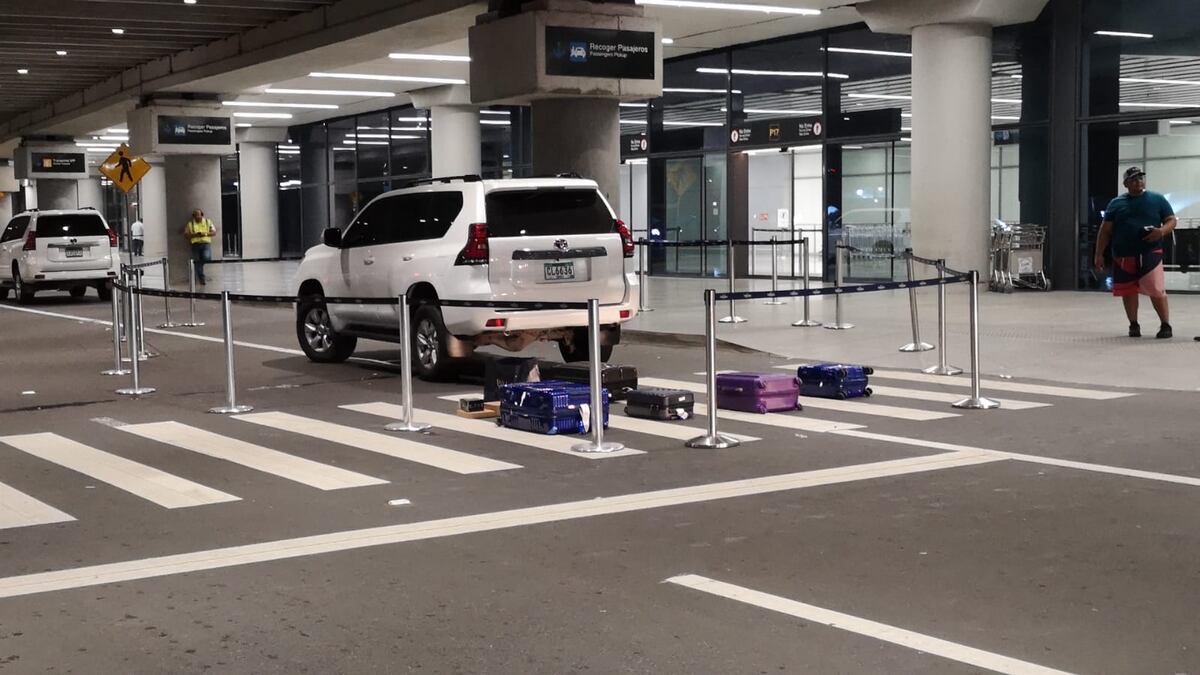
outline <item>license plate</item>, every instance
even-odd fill
[[[65,250],[67,258],[79,258],[83,257],[83,247],[66,247]]]
[[[544,264],[544,281],[567,281],[575,279],[575,269],[573,260],[568,262],[556,262]]]

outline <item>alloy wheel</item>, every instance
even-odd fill
[[[423,319],[417,324],[416,337],[416,351],[417,359],[423,368],[430,369],[436,366],[438,361],[438,343],[437,328],[430,319]]]
[[[328,312],[324,307],[314,307],[309,309],[305,316],[304,325],[304,336],[307,343],[312,350],[319,353],[329,352],[333,346],[333,331]]]

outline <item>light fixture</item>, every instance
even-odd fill
[[[908,52],[852,48],[836,47],[823,48],[824,51],[839,53],[844,53],[870,55],[903,57],[911,58],[912,54]]]
[[[661,124],[665,126],[684,126],[688,127],[693,126],[718,127],[724,126],[724,122],[695,122],[673,121],[665,121]]]
[[[633,108],[640,108],[638,109],[646,108],[649,104],[648,102],[642,103],[632,103],[620,102],[618,107]]]
[[[670,45],[674,43],[674,39],[667,37],[665,37],[661,39],[661,44],[668,45]]]
[[[912,138],[910,137],[901,137],[900,142],[906,143],[910,143],[912,142]]]
[[[127,128],[108,128],[105,133],[116,134],[121,134],[128,135],[129,132]]]
[[[125,31],[124,30],[123,28],[112,28],[111,31],[114,34],[119,35],[123,35]]]
[[[381,91],[347,90],[294,89],[292,88],[266,88],[264,93],[275,94],[318,95],[343,96],[374,97],[394,97],[396,93]]]
[[[620,123],[622,124],[641,125],[645,125],[649,123],[644,120],[640,120],[620,119]]]
[[[748,114],[766,114],[789,115],[819,115],[823,113],[818,110],[794,109],[767,109],[745,108],[741,112]],[[727,108],[723,107],[719,110],[726,113]]]
[[[21,75],[25,75],[30,71],[26,68],[18,68],[17,70],[17,74]]]
[[[1127,107],[1160,108],[1168,109],[1177,108],[1200,108],[1200,105],[1196,104],[1170,103],[1127,102],[1120,102],[1118,106]]]
[[[251,123],[236,123],[235,126],[237,128],[249,128],[253,126]]]
[[[276,147],[281,150],[300,150],[300,147],[297,145],[289,145],[281,144]]]
[[[1148,78],[1129,78],[1123,77],[1118,80],[1123,83],[1161,84],[1172,85],[1181,85],[1200,86],[1200,81],[1164,79]]]
[[[410,60],[444,62],[471,62],[470,56],[447,55],[435,54],[400,53],[390,53],[388,58],[400,60]]]
[[[338,109],[339,106],[332,104],[300,103],[273,103],[261,102],[239,101],[222,101],[222,105],[236,107],[257,107],[280,108],[309,109]]]
[[[864,146],[858,145],[842,145],[843,150],[860,150],[864,149]]]
[[[332,149],[335,151],[353,151],[356,149],[352,147],[333,147]]]
[[[727,90],[723,89],[697,88],[671,88],[665,87],[661,89],[665,93],[710,93],[725,94]],[[736,89],[731,92],[737,94],[743,93],[741,91]]]
[[[56,50],[56,55],[61,56],[65,56],[69,53],[65,50]]]
[[[424,123],[428,120],[424,117],[397,117],[392,119],[395,122],[409,122]]]
[[[635,0],[635,4],[647,6],[657,6],[698,9],[709,9],[741,11],[809,16],[814,16],[822,14],[819,10],[771,5],[720,2],[708,0]]]
[[[1113,31],[1099,30],[1101,31],[1095,31],[1095,35],[1118,37],[1124,37],[1146,39],[1151,39],[1155,36],[1153,34],[1133,32]]]
[[[101,152],[110,153],[116,150],[118,146],[91,146],[86,148],[84,152]]]
[[[277,150],[277,154],[286,155],[299,155],[301,151],[297,150],[284,150],[280,149],[282,150]]]
[[[1013,104],[1019,105],[1023,102],[1019,99],[993,98],[990,100],[994,103],[998,103]]]
[[[1189,120],[1169,120],[1169,124],[1174,125],[1189,125],[1193,124],[1193,121]]]
[[[1010,78],[1015,79],[1023,79],[1023,75],[1019,74],[1012,74],[1011,73]]]
[[[509,116],[511,115],[510,111],[502,110],[479,110],[480,114],[489,115],[494,115]]]
[[[772,76],[801,77],[813,77],[817,78],[826,77],[826,74],[819,71],[780,71],[772,70],[740,69],[736,68],[732,69],[700,67],[695,72],[711,74],[722,74]],[[849,75],[838,73],[828,73],[827,77],[835,79],[849,79]]]
[[[117,135],[105,135],[99,137],[99,140],[106,141],[122,141],[120,142],[128,141],[128,135],[115,136]]]
[[[197,4],[197,0],[183,0],[184,4],[190,5],[194,5]]]
[[[379,81],[425,83],[430,84],[466,84],[466,80],[455,78],[425,77],[411,76],[382,75],[355,73],[333,73],[311,72],[308,77],[323,78]]]
[[[846,97],[857,99],[870,99],[893,100],[912,100],[912,96],[908,95],[876,94],[849,93]]]
[[[75,144],[78,147],[99,147],[97,148],[117,147],[111,142],[103,142],[81,141],[76,141]]]
[[[1019,121],[1021,118],[1018,116],[1008,116],[992,115],[991,118],[992,120],[1011,121]]]
[[[481,119],[480,122],[481,125],[489,125],[506,126],[510,126],[512,122],[505,120],[495,120]]]
[[[267,119],[292,119],[293,115],[289,113],[259,113],[237,112],[232,116],[242,118]]]

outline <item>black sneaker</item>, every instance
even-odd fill
[[[1129,325],[1128,336],[1135,338],[1141,337],[1140,324],[1134,322]]]
[[[1169,324],[1163,323],[1161,326],[1155,337],[1159,339],[1163,339],[1172,338],[1173,334],[1172,328]]]

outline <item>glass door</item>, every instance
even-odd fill
[[[893,258],[883,257],[904,251],[911,246],[910,192],[911,151],[908,141],[842,145],[841,214],[830,222],[830,244],[841,241],[862,251],[847,255],[846,279],[857,281],[886,281],[902,279],[906,269]]]

